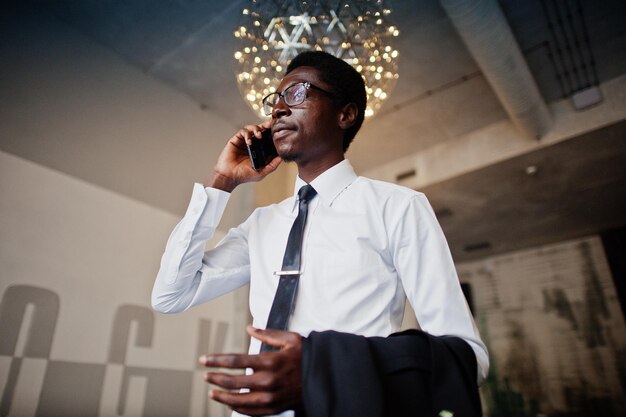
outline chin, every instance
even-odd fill
[[[295,151],[290,147],[287,148],[289,149],[283,149],[282,150],[280,146],[277,147],[277,152],[283,161],[288,162],[294,162],[298,160],[300,156],[297,152],[293,152]]]

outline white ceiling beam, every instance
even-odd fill
[[[523,132],[538,139],[547,133],[552,123],[552,118],[509,26],[496,0],[439,0],[460,36],[480,68],[515,125]]]

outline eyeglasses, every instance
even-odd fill
[[[288,87],[281,92],[276,92],[268,94],[262,101],[264,114],[268,116],[271,115],[274,108],[279,102],[280,98],[284,99],[286,105],[290,107],[296,106],[303,103],[307,97],[307,90],[311,88],[321,92],[331,97],[333,96],[333,94],[308,82],[299,82]]]

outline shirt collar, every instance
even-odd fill
[[[333,202],[341,193],[344,190],[358,178],[348,159],[345,159],[328,169],[317,177],[310,183],[316,191],[322,203],[329,207],[331,206]],[[298,176],[296,179],[294,189],[294,202],[297,201],[297,194],[300,188],[307,184]]]

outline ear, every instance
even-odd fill
[[[356,121],[358,114],[358,109],[356,103],[348,103],[342,108],[338,114],[338,124],[341,129],[345,130],[353,126]]]

